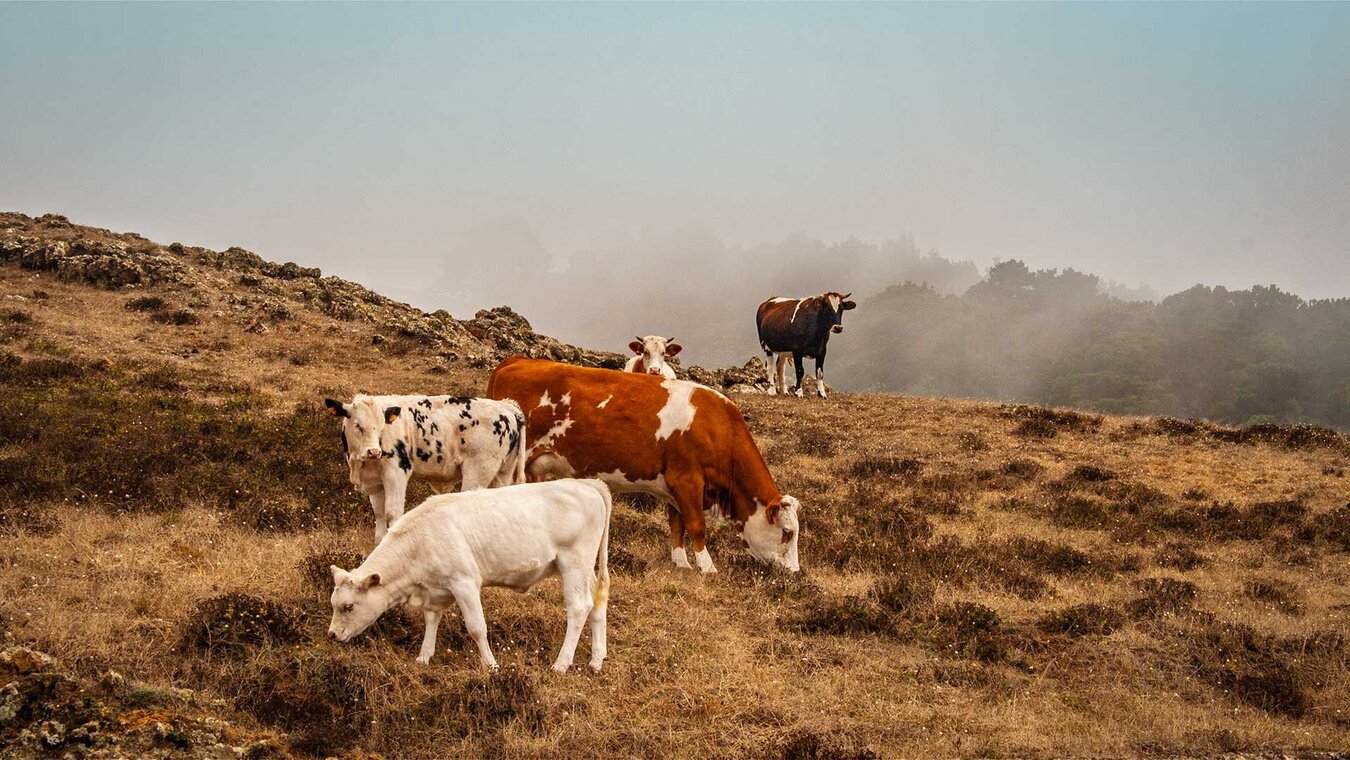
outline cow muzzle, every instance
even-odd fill
[[[842,333],[844,329],[842,325],[834,325],[831,329],[833,333]]]
[[[372,460],[379,459],[381,455],[381,450],[378,448],[367,448],[364,453],[364,458],[367,460]]]
[[[651,368],[647,370],[647,374],[655,376],[659,376],[662,374],[660,368]]]

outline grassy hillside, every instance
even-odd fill
[[[1063,410],[894,396],[837,394],[829,400],[737,396],[781,487],[803,501],[801,577],[768,574],[747,559],[732,531],[716,532],[711,549],[722,573],[711,577],[673,570],[666,557],[664,511],[648,501],[625,500],[614,514],[610,660],[602,674],[548,672],[565,625],[556,581],[523,596],[497,589],[484,593],[490,634],[504,671],[485,675],[457,619],[447,620],[431,667],[414,664],[421,623],[394,612],[351,645],[327,643],[327,564],[354,565],[373,544],[368,506],[348,492],[336,430],[320,399],[359,391],[481,393],[489,366],[512,349],[601,364],[613,358],[548,342],[505,311],[462,322],[390,302],[351,284],[245,254],[160,245],[50,219],[3,215],[0,222],[0,600],[0,635],[55,657],[65,687],[0,662],[0,688],[12,681],[28,707],[0,720],[0,755],[42,757],[82,747],[107,754],[111,736],[143,752],[208,756],[217,740],[254,756],[729,757],[1145,757],[1231,753],[1315,755],[1350,749],[1350,480],[1350,440],[1324,430],[1277,426],[1237,429],[1171,419],[1101,417]]]

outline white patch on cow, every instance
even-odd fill
[[[612,394],[598,404],[597,405],[596,409],[604,409],[613,397]]]
[[[678,432],[688,431],[692,424],[696,411],[691,402],[693,391],[700,386],[687,381],[665,380],[660,384],[670,392],[667,402],[658,413],[660,425],[656,433],[656,440],[663,440]]]
[[[550,429],[533,444],[532,451],[537,451],[546,448],[565,435],[567,431],[573,424],[573,419],[569,416],[554,423]]]
[[[569,390],[561,397],[559,401],[559,405],[566,405],[570,406],[571,402],[571,394]]]
[[[536,408],[541,408],[547,406],[553,408],[554,406],[551,402],[549,393],[546,389],[541,397],[539,402]]]
[[[599,473],[594,476],[609,485],[614,492],[635,492],[648,494],[673,502],[673,495],[668,486],[663,474],[657,474],[655,478],[649,479],[631,479],[619,469],[606,473]]]
[[[791,323],[795,323],[795,318],[801,306],[807,299],[797,299],[797,304],[792,314],[790,321]]]
[[[689,562],[686,551],[683,547],[671,548],[671,560],[677,568],[684,569],[693,569]]]
[[[706,574],[716,573],[717,570],[707,549],[706,548],[695,553],[695,561],[700,571]]]
[[[833,311],[838,312],[841,301],[840,297],[834,296],[828,296],[827,301]]]

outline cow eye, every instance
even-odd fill
[[[350,612],[354,609],[354,604],[349,603],[342,606],[341,611],[345,613]]]
[[[787,529],[783,529],[782,534],[781,543],[786,544],[790,543],[794,535],[794,531]]]

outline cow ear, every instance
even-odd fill
[[[635,340],[628,344],[629,349],[636,354],[642,354],[644,348],[643,343],[639,340]]]
[[[335,565],[330,565],[330,573],[335,584],[339,583],[348,575],[346,571]]]
[[[850,310],[856,308],[857,304],[853,301],[849,300],[846,300],[841,303],[840,310]]]
[[[368,589],[377,587],[381,585],[381,576],[377,573],[372,573],[363,580],[362,585],[363,589]]]
[[[326,398],[324,403],[329,415],[346,418],[350,415],[342,402],[331,398]]]
[[[674,356],[680,353],[682,349],[682,345],[675,343],[668,343],[666,350],[666,356]]]
[[[386,424],[391,424],[401,415],[401,408],[397,406],[392,406],[385,409],[384,412]]]
[[[778,514],[781,507],[781,502],[774,502],[766,507],[765,514],[768,523],[775,524],[777,521]]]

